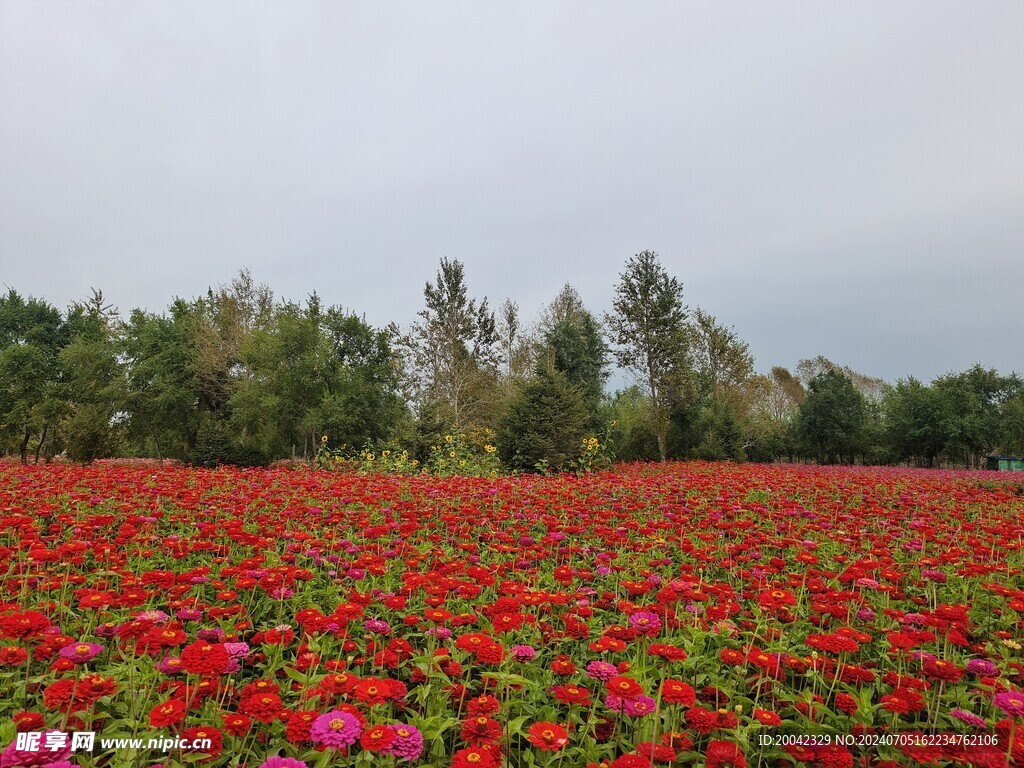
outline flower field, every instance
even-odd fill
[[[628,465],[582,477],[436,478],[276,470],[200,470],[123,463],[81,467],[0,465],[0,766],[240,765],[287,768],[372,765],[492,768],[498,766],[784,766],[1024,765],[1023,621],[1024,611],[1024,489],[1000,474],[714,464]],[[173,749],[104,747],[99,739],[175,739]],[[95,732],[95,747],[74,750],[51,733]],[[37,733],[51,748],[33,749],[19,734]]]

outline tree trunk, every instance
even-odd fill
[[[36,447],[34,458],[34,463],[38,464],[41,448],[45,441],[48,429],[48,425],[44,425],[44,427],[38,443]]]
[[[26,429],[23,440],[20,446],[20,460],[23,465],[27,465],[27,452],[28,444],[30,437],[30,431]]]

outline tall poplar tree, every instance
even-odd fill
[[[606,314],[605,321],[615,346],[614,355],[619,364],[634,374],[650,400],[649,424],[657,443],[660,460],[666,460],[670,410],[674,401],[680,397],[691,371],[689,333],[681,283],[664,269],[656,253],[645,250],[628,260],[616,289],[612,313]]]

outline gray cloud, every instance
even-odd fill
[[[762,369],[819,354],[886,378],[912,374],[926,378],[979,361],[1004,370],[1023,369],[1024,330],[1019,310],[1024,274],[1024,6],[1017,2],[793,3],[544,3],[63,2],[7,0],[0,5],[0,282],[63,305],[99,286],[120,307],[164,308],[173,295],[192,296],[229,279],[243,264],[286,297],[300,298],[313,290],[378,322],[411,320],[441,255],[463,260],[473,292],[517,300],[529,315],[571,281],[594,311],[607,309],[622,262],[638,250],[653,248],[686,286],[688,302],[706,307],[748,340]]]

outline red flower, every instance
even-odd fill
[[[747,762],[741,751],[739,746],[731,742],[719,740],[711,740],[708,745],[705,754],[706,768],[743,768],[747,767]]]
[[[286,737],[289,742],[296,745],[306,743],[310,741],[310,730],[313,723],[322,713],[316,710],[298,710],[290,713],[287,719],[286,730]]]
[[[501,706],[499,701],[494,696],[488,695],[483,695],[470,699],[467,703],[467,710],[470,716],[489,715],[493,715],[500,711]]]
[[[782,718],[776,713],[772,711],[763,709],[755,708],[753,711],[753,716],[761,723],[768,726],[777,726],[782,724]]]
[[[230,657],[222,644],[209,642],[200,640],[185,646],[180,655],[182,668],[189,674],[206,675],[218,675],[224,672],[229,665]]]
[[[360,738],[360,746],[367,751],[376,753],[384,750],[394,742],[397,736],[393,726],[378,724],[364,731]]]
[[[954,663],[938,659],[927,659],[922,666],[922,672],[926,677],[947,682],[957,682],[964,676],[964,670],[955,665]]]
[[[229,713],[222,713],[221,718],[224,732],[235,737],[241,737],[247,734],[251,727],[252,719],[246,715]]]
[[[498,744],[501,740],[503,731],[502,726],[499,722],[484,715],[479,715],[463,722],[460,732],[460,736],[463,741],[472,746],[478,746],[486,744]]]
[[[692,706],[695,703],[696,697],[694,689],[689,685],[679,680],[668,678],[663,681],[661,692],[663,701],[670,704],[677,704],[686,707]]]
[[[371,706],[384,703],[391,697],[391,690],[390,681],[374,677],[367,677],[360,680],[353,690],[353,694],[358,700]]]
[[[835,698],[835,704],[836,708],[847,715],[851,715],[858,710],[858,701],[852,695],[845,693],[838,693]]]
[[[149,722],[152,727],[157,728],[162,728],[180,722],[185,718],[186,712],[186,705],[181,699],[170,699],[156,706],[149,712]]]
[[[271,693],[264,693],[247,697],[240,702],[239,709],[246,714],[248,714],[261,723],[268,724],[280,718],[283,712],[283,703],[278,695]]]
[[[552,692],[556,698],[561,702],[574,705],[587,706],[591,703],[590,693],[587,689],[571,685],[558,685],[553,688]]]
[[[686,711],[685,719],[688,726],[701,735],[706,735],[718,727],[718,713],[699,707],[692,707]]]
[[[459,750],[452,757],[451,768],[498,768],[499,762],[494,752],[490,749],[486,747],[473,747]]]
[[[23,639],[37,636],[51,625],[51,621],[42,613],[35,611],[25,611],[4,616],[0,616],[0,636],[15,639]]]
[[[534,746],[543,751],[556,751],[562,749],[568,742],[568,734],[565,728],[555,723],[543,721],[533,724],[529,729],[527,738]]]
[[[28,656],[27,651],[23,648],[19,646],[0,646],[0,666],[20,666],[26,663]]]
[[[643,688],[638,682],[626,676],[619,675],[612,678],[605,683],[605,687],[608,693],[615,695],[626,700],[631,700],[643,694]]]
[[[217,757],[223,749],[223,736],[218,729],[207,726],[200,726],[186,729],[179,734],[181,738],[194,744],[209,740],[209,747],[197,747],[185,751],[190,753],[203,754],[209,756],[201,761],[204,761]]]
[[[832,745],[824,745],[817,748],[815,752],[815,761],[823,768],[853,768],[854,764],[854,755],[842,745]]]
[[[42,714],[37,712],[22,711],[14,714],[12,718],[18,731],[21,732],[42,731],[45,725],[45,721]]]

